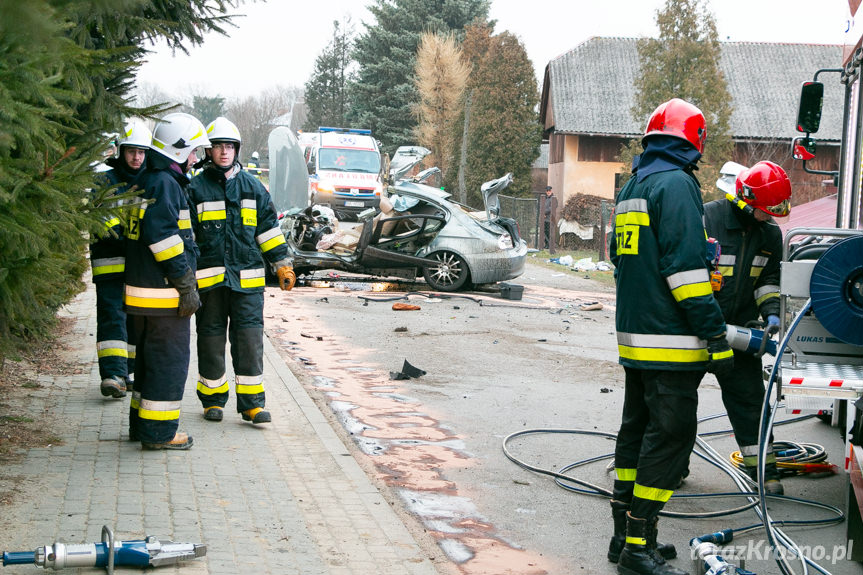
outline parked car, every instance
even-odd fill
[[[511,173],[484,184],[482,188],[486,209],[479,212],[456,202],[443,190],[420,182],[432,179],[440,171],[433,167],[409,179],[401,179],[388,188],[388,197],[382,198],[379,215],[371,209],[360,215],[358,224],[335,223],[332,212],[321,206],[312,206],[301,211],[295,209],[282,217],[282,225],[298,276],[316,270],[328,269],[413,280],[422,275],[433,290],[448,292],[469,289],[472,285],[492,283],[512,279],[522,274],[527,250],[526,242],[520,238],[515,220],[500,217],[497,194],[512,182]]]

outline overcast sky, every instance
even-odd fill
[[[364,0],[314,0],[308,3],[291,0],[245,3],[237,12],[246,16],[234,19],[239,28],[229,30],[230,37],[213,35],[189,55],[175,54],[159,46],[140,70],[137,81],[156,85],[167,94],[184,98],[196,93],[226,97],[246,97],[275,86],[302,86],[309,79],[316,58],[329,43],[334,21],[350,16],[358,34],[365,30],[363,23],[374,23]],[[495,32],[508,31],[520,37],[536,70],[539,83],[548,62],[594,36],[637,37],[656,36],[655,12],[665,4],[663,0],[492,0],[490,16],[498,21]],[[711,0],[710,5],[716,18],[720,40],[836,44],[843,43],[848,0]]]

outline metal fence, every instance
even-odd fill
[[[598,260],[603,261],[608,259],[607,244],[611,217],[614,205],[611,200],[601,200],[596,209],[589,214],[581,214],[578,219],[582,225],[594,225],[594,235],[592,240],[582,240],[573,234],[565,234],[561,237],[557,236],[556,229],[553,237],[557,240],[556,249],[596,251]],[[540,249],[543,238],[542,222],[540,215],[540,197],[529,198],[500,195],[501,216],[515,219],[518,223],[521,235],[531,248]]]
[[[511,218],[517,221],[519,226],[520,234],[526,241],[530,247],[537,248],[540,240],[540,226],[539,197],[528,198],[499,195],[501,216]]]

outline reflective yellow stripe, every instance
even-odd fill
[[[128,357],[126,342],[119,340],[104,340],[106,341],[97,342],[97,357],[101,358],[104,357]]]
[[[199,214],[199,222],[217,220],[226,220],[226,214],[225,209],[221,211],[210,211],[204,212]]]
[[[718,270],[724,278],[725,277],[733,277],[733,266],[718,266]]]
[[[285,244],[285,237],[281,234],[259,245],[262,252],[266,252],[280,245]]]
[[[666,277],[666,281],[676,301],[679,302],[692,297],[697,297],[707,295],[712,295],[713,291],[709,281],[709,277],[706,269],[695,269],[678,272]]]
[[[754,295],[755,301],[757,305],[761,305],[765,300],[772,298],[779,298],[779,286],[775,285],[766,285],[754,291]]]
[[[239,396],[241,394],[252,395],[264,392],[263,381],[263,375],[253,376],[238,376],[236,378],[236,392]]]
[[[224,201],[216,201],[214,202],[202,202],[196,206],[199,222],[215,220],[226,220],[226,206]]]
[[[767,300],[772,298],[776,298],[780,297],[778,292],[775,293],[770,293],[765,295],[760,298],[756,299],[756,303],[757,305],[761,305],[763,303]]]
[[[639,545],[643,546],[647,545],[646,538],[635,537],[631,536],[627,536],[626,539],[626,543],[629,544]]]
[[[710,355],[711,359],[715,360],[722,359],[729,357],[733,357],[733,350],[729,350],[716,353],[711,353]]]
[[[93,271],[93,275],[96,276],[113,273],[122,273],[126,268],[126,258],[121,256],[114,258],[98,258],[90,260],[90,266]]]
[[[126,286],[126,292],[123,296],[123,300],[128,306],[138,307],[162,309],[176,308],[180,302],[180,294],[173,288],[145,288],[127,285]]]
[[[124,303],[129,306],[144,308],[157,308],[162,309],[173,308],[177,308],[179,304],[179,297],[170,299],[162,298],[149,298],[137,297],[126,294],[124,298]]]
[[[248,288],[265,287],[265,276],[260,276],[262,277],[257,277],[245,279],[241,277],[240,282],[240,288]]]
[[[106,229],[110,229],[116,226],[120,225],[120,221],[118,217],[113,217],[111,218],[106,220],[104,225]]]
[[[138,416],[142,419],[157,421],[163,421],[178,420],[180,415],[180,409],[169,411],[149,410],[139,406],[138,409]]]
[[[143,419],[158,421],[167,421],[179,419],[180,411],[180,402],[176,401],[161,401],[140,399],[138,410],[138,416]]]
[[[150,245],[149,247],[157,262],[161,262],[177,256],[185,252],[182,238],[176,234]]]
[[[191,227],[190,210],[186,209],[184,210],[180,210],[179,214],[178,223],[178,228],[182,230],[183,229],[190,229]]]
[[[197,280],[197,284],[199,288],[206,288],[224,282],[225,274],[220,274],[214,276]]]
[[[713,293],[712,288],[709,282],[703,282],[705,283],[690,284],[679,287],[672,290],[672,294],[676,301],[680,302],[689,298],[710,295]]]
[[[634,225],[647,226],[650,224],[649,213],[632,211],[630,212],[620,213],[615,215],[615,227],[621,227],[627,225]]]
[[[623,345],[618,345],[619,354],[621,358],[639,361],[669,362],[676,363],[691,363],[704,362],[708,360],[708,355],[706,349],[681,349],[632,347]]]
[[[243,224],[244,225],[255,227],[257,226],[257,210],[255,209],[241,208],[241,216]]]
[[[196,389],[199,392],[205,395],[212,395],[220,393],[229,393],[229,388],[226,376],[224,374],[221,378],[213,380],[199,376]]]
[[[623,481],[635,481],[637,469],[631,468],[615,468],[616,475],[618,480]]]
[[[225,267],[220,266],[218,267],[208,268],[200,270],[197,270],[196,274],[197,284],[199,288],[209,287],[223,282],[225,277]]]
[[[250,288],[263,287],[266,285],[265,278],[257,278],[248,280],[242,279],[240,281],[240,288]]]
[[[674,492],[671,490],[643,486],[636,483],[634,486],[633,495],[642,499],[661,502],[667,502]]]

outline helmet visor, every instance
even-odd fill
[[[790,201],[791,200],[787,199],[776,205],[772,206],[758,206],[758,208],[767,213],[773,216],[779,217],[783,217],[787,216],[790,212]]]

